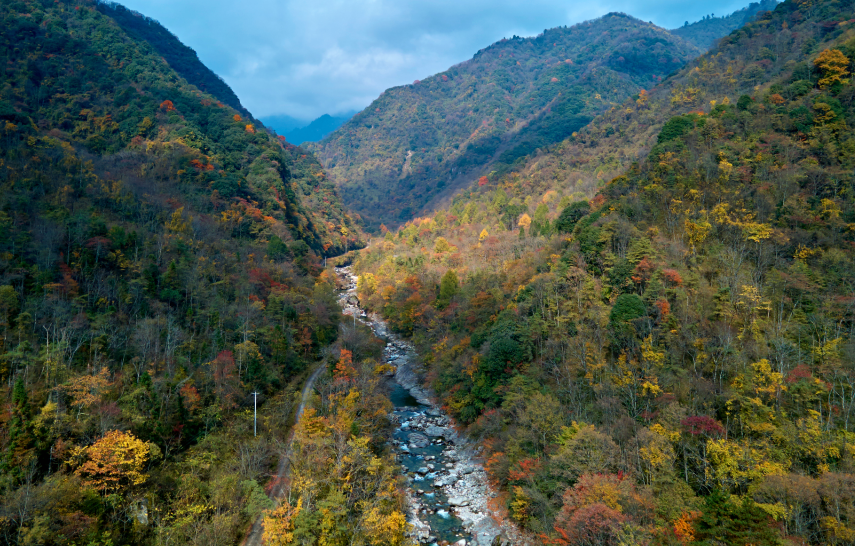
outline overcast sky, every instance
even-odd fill
[[[361,110],[387,88],[408,83],[442,71],[473,56],[479,50],[507,36],[534,36],[547,28],[577,23],[617,10],[671,29],[711,13],[724,15],[746,6],[750,0],[725,0],[713,3],[678,0],[221,0],[119,0],[123,4],[161,22],[184,43],[196,50],[203,62],[227,81],[248,109],[257,117],[284,114],[308,120],[325,113],[334,114],[350,110]]]

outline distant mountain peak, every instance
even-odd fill
[[[670,31],[675,34],[684,38],[705,51],[711,48],[717,40],[742,26],[751,20],[760,12],[773,10],[779,4],[778,0],[762,0],[758,2],[752,2],[747,6],[728,15],[719,17],[711,14],[694,23],[687,22],[681,27]]]

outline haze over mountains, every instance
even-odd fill
[[[751,21],[758,12],[773,10],[777,4],[778,0],[762,0],[758,2],[753,2],[746,7],[731,14],[717,17],[713,14],[707,16],[699,21],[690,24],[688,21],[681,27],[671,30],[671,32],[691,42],[704,51],[710,49],[717,40]]]
[[[307,124],[289,116],[272,116],[261,118],[265,125],[285,137],[288,142],[295,145],[300,145],[308,141],[315,142],[323,139],[351,118],[357,112],[350,112],[344,114],[333,116],[325,114]]]

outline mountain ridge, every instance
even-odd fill
[[[351,115],[332,116],[328,114],[324,114],[305,126],[295,128],[283,134],[288,141],[296,145],[301,145],[306,142],[316,142],[321,140],[330,134],[355,115],[355,113]]]
[[[778,3],[778,0],[762,0],[758,2],[751,2],[748,6],[723,17],[708,16],[691,24],[687,22],[683,26],[671,30],[671,32],[688,40],[704,51],[710,49],[717,40],[749,22],[758,12],[773,10]]]
[[[190,83],[198,88],[215,96],[222,102],[234,108],[245,116],[249,115],[237,96],[227,83],[200,61],[195,51],[184,44],[173,34],[157,21],[111,0],[98,0],[97,7],[101,12],[110,17],[128,33],[150,44],[157,52],[161,54],[166,62]]]
[[[429,78],[385,91],[377,100],[320,143],[306,146],[318,154],[346,199],[375,229],[380,222],[377,213],[386,214],[382,220],[394,223],[419,210],[434,195],[447,185],[456,186],[487,162],[501,159],[505,166],[539,147],[560,141],[587,123],[595,113],[655,82],[701,52],[695,47],[652,24],[617,13],[567,28],[558,27],[536,37],[504,39],[478,52],[473,58]],[[432,188],[423,183],[428,179],[435,181]],[[394,203],[381,201],[391,195]]]

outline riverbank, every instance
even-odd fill
[[[451,419],[436,402],[436,395],[422,383],[418,368],[418,356],[413,345],[390,330],[382,318],[361,308],[356,293],[356,277],[349,266],[336,269],[340,284],[344,289],[340,298],[345,316],[353,316],[370,327],[377,337],[387,341],[382,358],[395,369],[390,395],[395,408],[391,417],[396,426],[392,444],[407,479],[408,519],[412,527],[412,537],[422,544],[474,546],[526,545],[526,541],[515,528],[490,506],[497,493],[490,484],[480,456],[480,448],[459,433]]]

